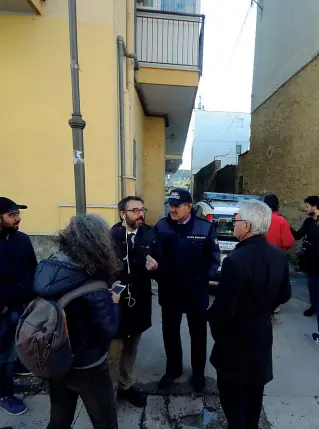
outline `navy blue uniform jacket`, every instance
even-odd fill
[[[213,279],[220,265],[220,251],[213,223],[197,217],[192,209],[190,222],[184,224],[180,224],[172,220],[170,216],[159,221],[155,228],[156,238],[156,258],[159,264],[159,268],[156,274],[159,286],[159,304],[162,306],[175,308],[185,312],[196,309],[207,309],[209,302],[208,290],[209,284],[209,280]]]

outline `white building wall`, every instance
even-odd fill
[[[194,110],[194,135],[192,153],[192,174],[196,174],[201,169],[215,160],[221,160],[221,167],[228,165],[237,165],[236,145],[241,145],[241,153],[245,152],[249,149],[250,127],[250,114],[238,112],[221,112],[201,110]]]
[[[252,112],[266,100],[280,87],[299,71],[319,53],[319,0],[257,0],[263,10],[258,7],[257,22],[255,56],[254,72],[252,96]]]

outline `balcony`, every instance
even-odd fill
[[[44,0],[0,0],[0,12],[4,12],[22,14],[41,14],[42,4]]]
[[[201,15],[149,9],[138,9],[136,27],[136,51],[141,67],[138,77],[139,84],[138,86],[140,97],[143,101],[144,111],[151,115],[164,116],[166,121],[166,172],[173,173],[178,169],[181,163],[190,120],[198,87],[203,65],[204,25],[205,17]]]
[[[202,72],[203,56],[204,28],[204,16],[200,15],[172,12],[143,9],[138,9],[137,14],[137,22],[136,49],[139,61],[145,66],[182,69]]]

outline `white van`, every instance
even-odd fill
[[[224,259],[237,245],[238,241],[234,235],[234,219],[239,210],[239,203],[241,200],[256,199],[260,200],[262,197],[248,195],[226,194],[212,193],[208,192],[203,194],[205,199],[197,203],[194,207],[197,216],[213,222],[215,227],[217,237],[221,253],[221,265]],[[210,284],[214,286],[218,285],[221,268],[220,266],[215,278]]]

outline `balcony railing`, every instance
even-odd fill
[[[203,56],[204,32],[204,24],[205,16],[199,15],[138,9],[137,14],[137,23],[136,48],[139,61],[151,65],[156,65],[164,67],[170,67],[195,70],[199,70],[202,74]]]

